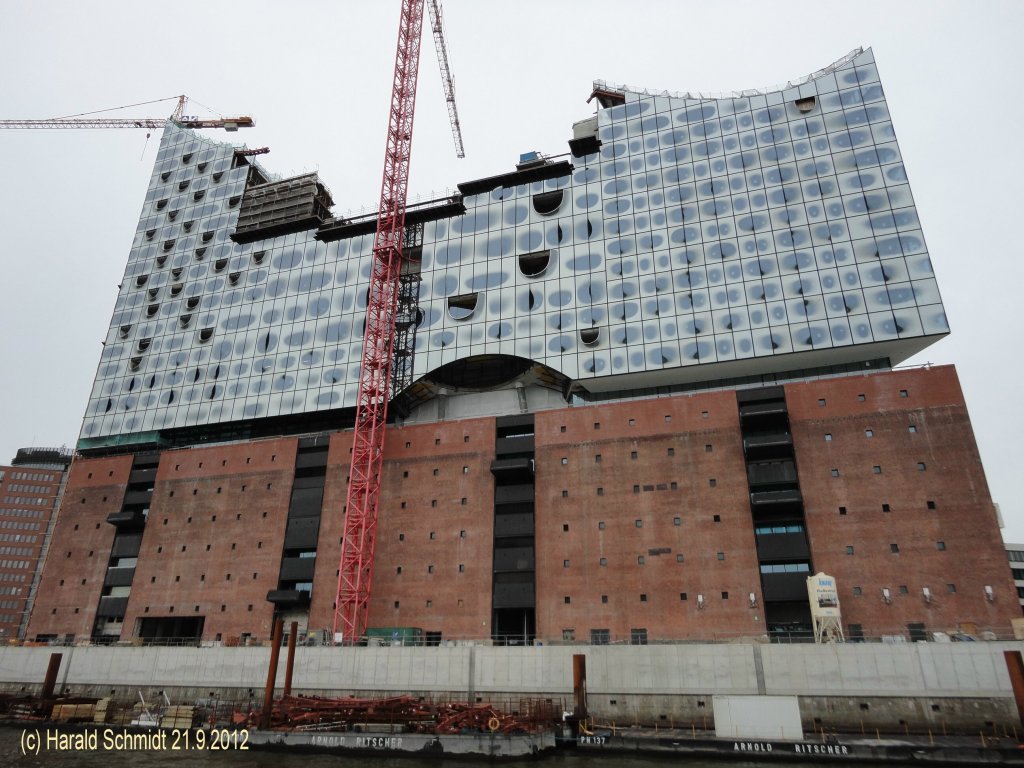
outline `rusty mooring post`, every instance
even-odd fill
[[[271,652],[262,713],[260,723],[261,729],[269,729],[271,718],[275,682],[277,673],[283,629],[283,622],[282,618],[276,618],[274,624],[271,643]]]
[[[574,720],[581,722],[587,719],[587,695],[586,672],[586,658],[585,654],[573,654],[573,663]]]
[[[1024,660],[1020,651],[1009,651],[1004,651],[1004,656],[1012,686],[1012,688],[1020,722],[1024,725]]]
[[[41,698],[44,700],[52,699],[63,654],[61,653],[51,653],[42,689]]]
[[[298,621],[292,621],[290,625],[288,644],[288,649],[286,663],[286,672],[283,695],[288,697],[291,693],[293,672],[294,660],[296,645],[296,637],[298,630]]]

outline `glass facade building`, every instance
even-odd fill
[[[659,93],[595,82],[596,113],[576,123],[564,154],[527,153],[490,177],[460,182],[457,194],[408,206],[396,315],[389,434],[384,450],[369,626],[422,628],[428,637],[512,642],[617,642],[811,637],[806,577],[823,571],[840,585],[847,638],[920,637],[927,631],[1007,634],[1007,605],[1019,610],[963,396],[952,367],[889,370],[949,331],[872,52],[858,50],[806,78],[777,89],[719,95]],[[28,636],[162,642],[183,637],[230,643],[269,636],[275,616],[295,621],[309,637],[322,638],[333,622],[376,215],[333,216],[331,192],[315,173],[277,180],[257,163],[255,152],[213,141],[173,123],[166,127],[100,361],[62,508]]]
[[[567,390],[583,395],[870,361],[899,362],[949,331],[871,50],[855,52],[801,82],[779,90],[709,98],[644,92],[601,84],[596,118],[579,124],[571,157],[525,156],[514,172],[460,185],[460,194],[409,215],[410,293],[405,326],[416,326],[402,353],[400,390],[454,362],[502,356],[542,365],[564,378]],[[330,218],[329,194],[314,176],[304,178],[322,204],[319,212],[277,200],[305,177],[276,183],[246,155],[172,124],[165,131],[84,420],[82,447],[115,439],[143,442],[158,431],[352,407],[355,403],[373,233],[372,222]]]

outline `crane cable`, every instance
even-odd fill
[[[173,96],[161,99],[116,107],[69,115],[61,117],[49,118],[52,120],[60,120],[86,116],[96,114],[124,109],[151,104],[159,103],[165,101],[181,99],[181,96]]]

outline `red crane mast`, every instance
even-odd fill
[[[394,326],[403,242],[424,0],[402,0],[388,129],[368,301],[344,527],[334,623],[335,640],[347,644],[356,643],[365,631],[372,580],[385,431],[394,335]]]

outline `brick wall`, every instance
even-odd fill
[[[106,522],[108,515],[120,511],[132,465],[132,456],[115,456],[102,458],[78,458],[72,464],[26,635],[30,640],[39,635],[74,635],[79,639],[86,639],[91,635],[115,532],[114,526]]]
[[[259,638],[271,635],[273,607],[266,599],[267,593],[277,587],[286,520],[293,476],[297,440],[289,438],[163,452],[124,623],[123,638],[135,636],[137,621],[145,617],[204,616],[203,638],[227,640],[247,632]]]
[[[562,639],[564,630],[573,629],[577,640],[589,640],[591,629],[609,629],[611,641],[629,641],[632,628],[646,628],[650,640],[689,637],[729,637],[760,634],[763,615],[750,607],[748,595],[753,592],[760,604],[760,588],[734,392],[723,392],[603,405],[537,414],[536,526],[537,534],[537,636],[546,639]],[[698,595],[704,595],[704,609],[698,608]]]
[[[1009,631],[1009,618],[1019,611],[985,477],[955,370],[950,365],[786,385],[786,392],[814,567],[837,577],[844,624],[861,624],[866,634],[906,633],[908,623],[924,623],[927,630]],[[995,600],[985,599],[984,585],[992,586]],[[891,603],[883,601],[882,588],[890,589]],[[928,603],[921,592],[927,586],[933,597]]]

